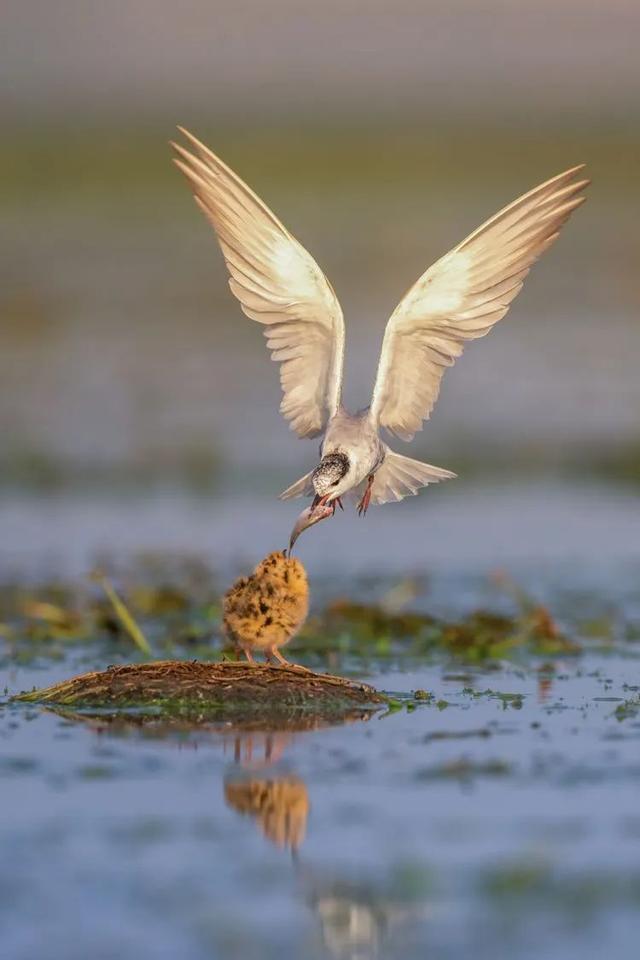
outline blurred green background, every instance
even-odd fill
[[[368,402],[385,321],[400,297],[426,266],[497,209],[533,185],[576,163],[586,162],[593,183],[588,204],[575,215],[556,246],[535,269],[508,317],[488,339],[473,344],[445,379],[437,410],[410,452],[484,483],[534,477],[575,482],[596,478],[632,490],[640,488],[640,424],[638,239],[640,76],[636,55],[640,7],[624,0],[539,0],[535,5],[491,0],[295,3],[291,0],[167,3],[163,0],[10,2],[3,7],[0,58],[0,241],[2,245],[0,296],[0,486],[9,499],[14,493],[106,495],[170,488],[200,495],[247,491],[272,496],[312,464],[315,449],[297,442],[277,413],[280,387],[257,326],[244,317],[227,289],[225,273],[213,236],[170,161],[169,141],[178,122],[192,129],[245,177],[326,270],[342,302],[347,324],[347,401],[357,407]]]

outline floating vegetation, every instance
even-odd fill
[[[125,662],[135,650],[148,657],[221,661],[230,657],[222,631],[221,589],[210,569],[192,559],[170,563],[161,558],[145,557],[132,568],[99,574],[97,579],[72,587],[56,583],[38,588],[0,586],[0,661],[25,664],[35,659],[61,659],[72,645],[80,645],[98,657],[109,656],[109,662]],[[292,658],[342,671],[346,666],[359,669],[374,662],[421,660],[443,654],[470,665],[522,659],[527,656],[543,657],[547,672],[552,671],[554,658],[578,654],[586,647],[601,646],[605,634],[607,650],[615,640],[633,641],[630,624],[603,625],[596,636],[581,630],[578,611],[570,634],[559,626],[548,608],[532,599],[502,574],[493,578],[514,612],[477,609],[458,619],[450,621],[419,609],[401,609],[403,603],[363,603],[347,597],[334,600],[311,616],[288,647]],[[410,605],[418,604],[415,588],[407,592],[402,583],[391,592]]]
[[[640,713],[640,697],[636,696],[626,700],[618,705],[613,714],[618,721],[623,721],[627,719],[635,719]]]
[[[146,657],[153,651],[179,656],[183,652],[202,658],[220,659],[221,644],[212,645],[212,636],[218,633],[221,612],[213,573],[198,560],[191,558],[169,561],[157,556],[141,556],[132,568],[99,574],[75,585],[53,583],[35,587],[7,584],[0,587],[0,656],[13,663],[27,663],[35,659],[55,660],[63,658],[72,646],[82,646],[94,651],[97,656],[107,655],[112,660],[130,657],[133,643]]]
[[[84,674],[46,688],[20,694],[13,699],[65,707],[125,710],[151,708],[156,714],[185,718],[193,717],[214,719],[229,716],[250,716],[267,711],[270,716],[293,709],[324,717],[346,715],[355,707],[372,709],[387,702],[386,698],[371,686],[326,674],[318,674],[302,668],[227,662],[210,664],[195,661],[159,661],[151,663],[123,665]]]
[[[497,700],[501,702],[504,710],[510,708],[518,710],[522,708],[524,701],[524,695],[519,693],[512,693],[496,691],[489,689],[482,691],[476,691],[471,688],[464,688],[463,694],[473,699],[486,698],[492,700]]]
[[[603,909],[614,904],[619,908],[625,902],[636,908],[640,900],[640,875],[636,869],[629,872],[623,870],[569,871],[552,862],[527,857],[511,862],[506,862],[484,872],[479,879],[480,892],[489,900],[499,904],[510,914],[513,923],[520,914],[528,917],[536,906],[548,920],[559,914],[563,914],[582,924],[593,920],[594,911]]]
[[[461,759],[421,769],[416,772],[415,778],[420,781],[447,780],[471,781],[480,777],[499,777],[508,776],[512,771],[510,764],[501,760],[491,760],[484,762],[474,762],[466,758]]]
[[[539,656],[572,655],[580,652],[581,646],[561,633],[546,607],[522,600],[515,616],[508,616],[485,610],[474,611],[462,620],[450,622],[436,618],[426,613],[389,611],[383,606],[358,604],[343,598],[330,604],[323,614],[312,620],[296,642],[295,649],[316,654],[327,636],[335,636],[340,653],[389,658],[400,654],[420,657],[437,650],[443,650],[471,662],[507,658],[522,650]]]
[[[491,731],[486,727],[472,730],[450,731],[437,731],[425,735],[424,740],[425,743],[430,743],[438,741],[458,740],[479,739],[489,739],[492,735]]]

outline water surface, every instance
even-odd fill
[[[73,720],[34,706],[1,702],[0,716],[1,835],[6,867],[0,900],[5,955],[20,960],[37,956],[132,958],[144,954],[197,960],[214,957],[438,957],[597,958],[606,950],[625,952],[637,938],[640,900],[640,819],[638,812],[640,714],[633,705],[638,691],[640,606],[637,566],[618,563],[607,575],[550,564],[528,572],[526,586],[555,613],[559,627],[585,648],[581,655],[543,658],[517,651],[510,660],[472,665],[442,652],[416,658],[404,652],[401,637],[386,655],[349,656],[337,665],[401,697],[398,710],[347,725],[298,732],[287,729],[252,732],[232,727],[183,731],[112,727],[105,721]],[[10,693],[131,655],[96,640],[69,646],[62,661],[41,653],[27,662],[5,644],[2,677]],[[514,603],[495,580],[451,572],[423,585],[411,602],[415,608],[461,616],[477,605],[505,611]],[[398,596],[399,580],[388,576],[374,583],[355,581],[354,594],[364,599]],[[325,576],[319,594],[326,599],[342,595],[344,584]],[[416,688],[432,694],[428,701],[410,701]]]

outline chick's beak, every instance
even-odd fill
[[[317,504],[306,508],[300,513],[292,530],[289,545],[289,553],[290,555],[294,544],[303,531],[321,521],[333,515],[334,511],[334,506],[330,504]]]

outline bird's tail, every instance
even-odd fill
[[[303,496],[308,496],[313,495],[314,491],[311,479],[313,471],[310,471],[289,487],[279,495],[279,499],[286,500]]]
[[[376,472],[372,488],[372,503],[381,504],[392,501],[398,501],[409,495],[415,495],[419,489],[427,485],[456,477],[455,473],[393,452],[387,447],[384,461],[381,466]]]

